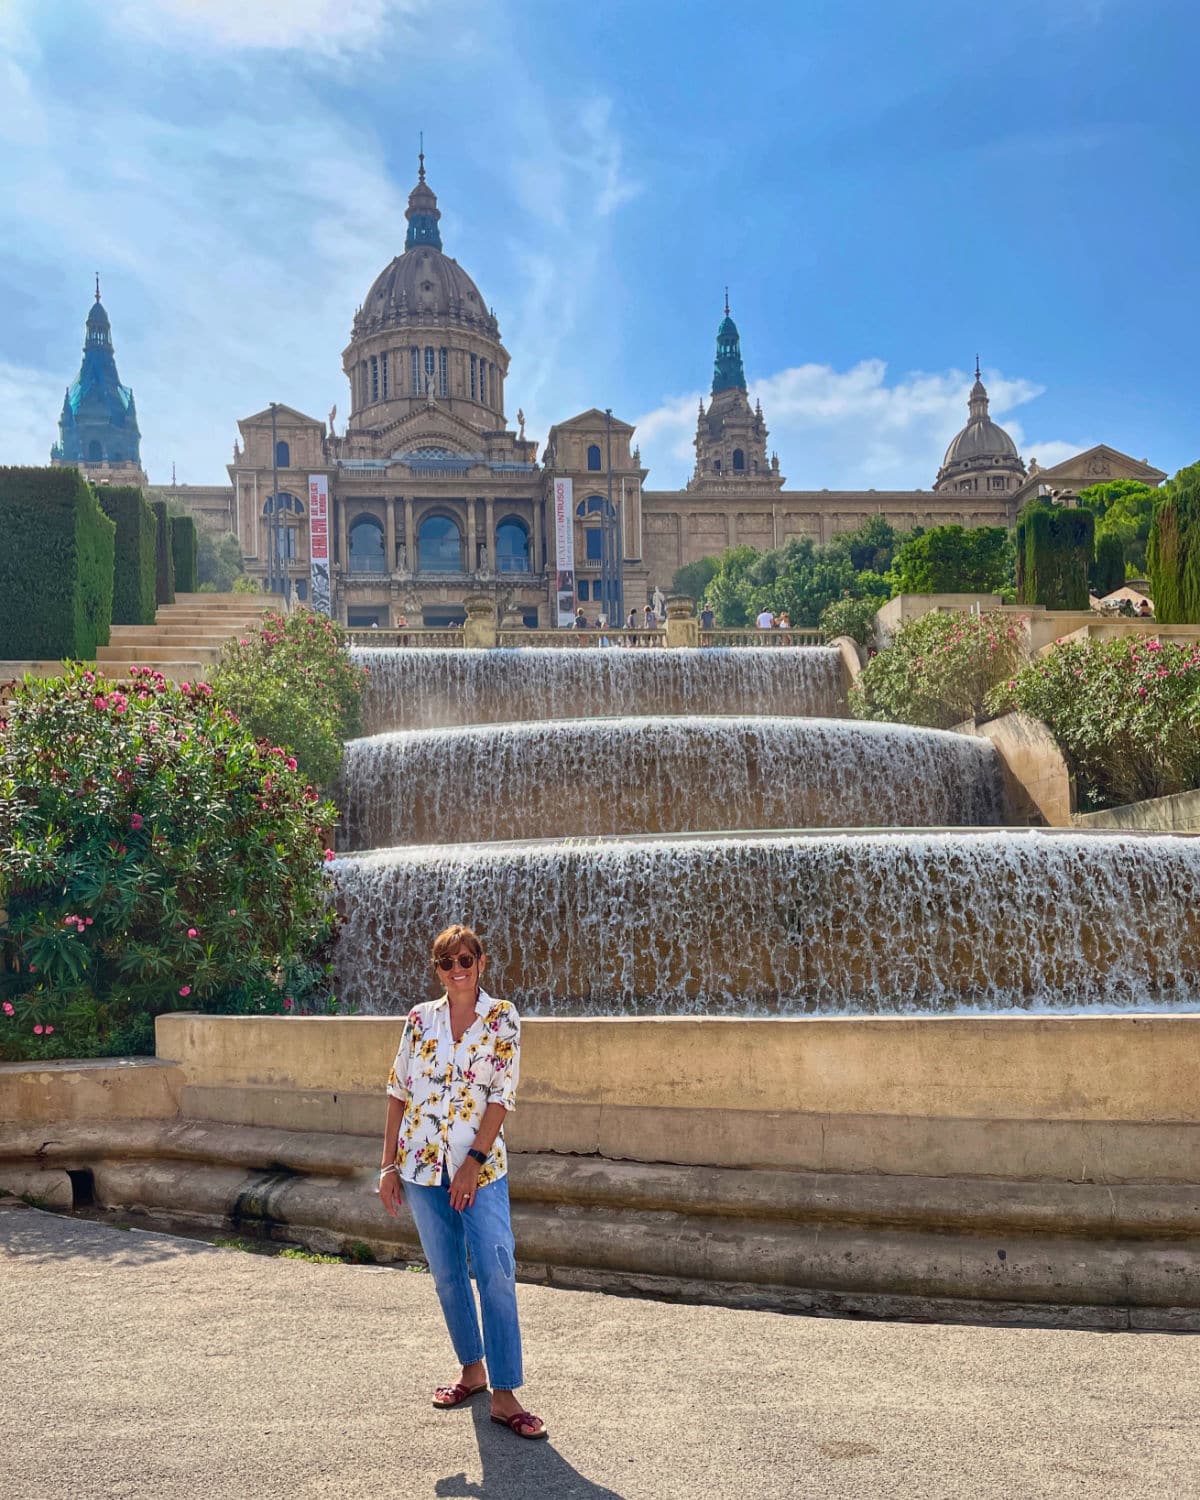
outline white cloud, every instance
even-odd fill
[[[761,400],[770,435],[769,448],[777,452],[790,489],[931,489],[947,444],[967,420],[967,397],[974,373],[953,370],[937,374],[911,371],[889,384],[884,360],[866,359],[845,370],[814,364],[791,367],[750,385],[749,400]],[[659,407],[637,419],[637,437],[652,488],[675,488],[690,475],[694,461],[693,441],[701,392],[666,399]],[[992,416],[1004,426],[1027,459],[1021,426],[1006,415],[1042,394],[1044,389],[1027,379],[984,370]],[[1046,464],[1081,450],[1076,446],[1056,440],[1037,445],[1038,462]]]
[[[345,57],[378,44],[387,33],[431,8],[431,0],[319,0],[120,0],[113,15],[122,30],[162,46],[188,45],[209,50],[266,51],[304,51],[324,57]]]

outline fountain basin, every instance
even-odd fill
[[[791,828],[994,825],[1005,821],[998,752],[986,739],[901,725],[824,719],[672,716],[649,720],[632,717],[400,732],[349,742],[337,802],[343,809],[343,848],[357,850],[394,846],[510,840],[548,835],[563,837]]]
[[[398,1014],[431,993],[427,951],[432,935],[453,921],[477,927],[492,960],[485,986],[533,1014],[853,1015],[1047,1008],[1156,1008],[1200,1004],[1200,843],[1188,839],[1026,831],[923,830],[827,834],[819,831],[408,848],[341,857],[331,867],[345,924],[337,949],[337,993],[367,1013]]]
[[[353,661],[371,670],[363,701],[364,728],[369,735],[398,730],[615,715],[732,714],[774,714],[840,717],[846,713],[841,653],[835,647],[676,650],[591,648],[469,650],[362,648],[351,651]]]

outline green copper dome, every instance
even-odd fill
[[[725,315],[718,329],[716,354],[712,390],[714,395],[721,391],[732,389],[746,390],[746,381],[740,349],[740,338],[738,330],[729,313],[728,297],[726,298]]]

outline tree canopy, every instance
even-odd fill
[[[1002,527],[965,528],[959,525],[943,525],[911,536],[897,551],[889,577],[892,593],[1000,593],[1012,586],[1013,548],[1007,529]]]

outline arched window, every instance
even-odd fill
[[[722,464],[721,459],[717,458],[713,460],[713,471],[718,474],[722,472]]]
[[[433,346],[425,346],[424,356],[425,390],[431,394],[434,389],[434,378],[436,369],[435,352]]]
[[[515,517],[508,517],[496,527],[496,569],[502,573],[526,573],[530,571],[530,546],[528,529],[522,521]]]
[[[612,517],[616,514],[616,506],[608,507],[605,497],[597,495],[591,495],[576,505],[576,516],[581,519],[594,514],[604,515],[605,511]]]
[[[283,440],[278,440],[275,445],[275,464],[278,468],[285,469],[290,467],[290,451],[289,444]]]
[[[98,462],[102,461],[103,456],[101,444],[98,440],[92,440],[88,446],[88,461],[94,462]]]
[[[374,516],[360,515],[349,527],[349,560],[351,573],[364,573],[381,574],[387,571],[383,524]]]
[[[599,444],[592,444],[588,446],[587,455],[587,467],[589,471],[601,471],[601,454]]]
[[[745,461],[743,449],[734,449],[732,456],[732,467],[734,471],[740,472],[745,470]]]
[[[418,529],[418,571],[424,573],[463,573],[463,552],[462,533],[456,521],[444,514],[425,516]]]

